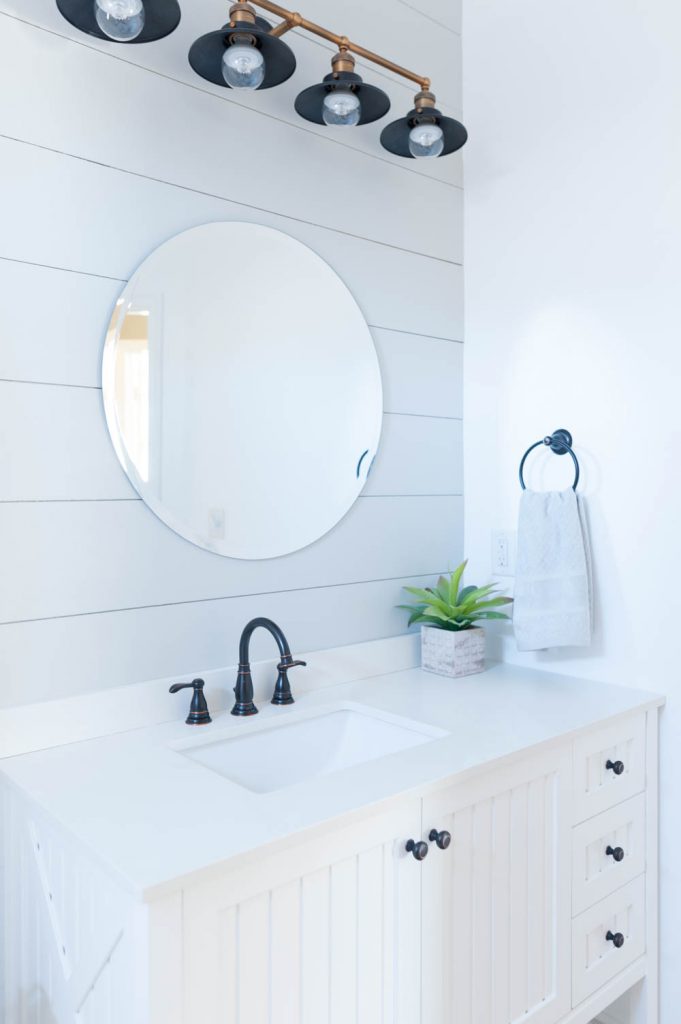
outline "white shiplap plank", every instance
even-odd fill
[[[101,392],[95,389],[30,384],[0,381],[0,501],[27,501],[129,499],[138,497],[116,458],[103,415]],[[370,496],[395,495],[462,494],[462,423],[457,420],[395,414],[385,416],[379,451],[364,491]]]
[[[0,118],[0,130],[7,136],[248,205],[277,211],[283,214],[449,260],[462,261],[462,191],[419,175],[419,190],[415,195],[414,176],[381,161],[380,189],[384,201],[377,203],[373,161],[344,146],[342,162],[331,159],[326,142],[310,132],[292,132],[290,126],[269,118],[266,132],[254,127],[251,112],[119,61],[107,61],[91,48],[67,46],[59,37],[43,32],[36,47],[36,30],[12,19],[4,19],[0,39],[0,89],[15,96],[15,102],[4,106]],[[99,202],[119,218],[122,206],[115,192],[100,191]],[[112,133],[110,120],[101,113],[111,109],[114,103],[118,129]],[[39,51],[32,62],[26,62],[25,50],[29,44]],[[424,195],[435,216],[424,216]],[[235,160],[239,139],[246,155]],[[335,194],[343,197],[342,202],[328,200]],[[244,171],[257,165],[258,175]],[[168,110],[172,110],[172,126],[168,122]],[[295,152],[295,159],[281,157]]]
[[[7,260],[0,260],[0,379],[47,382],[93,387],[100,385],[100,366],[105,327],[123,282]]]
[[[103,411],[101,391],[94,389],[0,381],[0,501],[33,500],[116,499],[138,497],[119,464],[109,437]]]
[[[214,86],[195,75],[188,63],[186,55],[193,39],[224,21],[227,13],[217,15],[214,7],[205,7],[211,0],[200,0],[184,7],[180,28],[170,37],[150,47],[121,47],[80,34],[58,15],[57,11],[38,0],[21,0],[21,4],[4,1],[0,9],[62,37],[64,46],[88,48],[98,51],[100,60],[115,60],[135,65],[185,84],[185,88],[211,93],[227,104],[248,108],[253,112],[253,130],[265,130],[266,119],[275,118],[292,126],[294,132],[310,132],[335,143],[328,147],[332,155],[336,145],[356,149],[370,157],[393,163],[404,170],[460,184],[462,176],[461,156],[457,154],[446,160],[424,161],[417,165],[392,156],[380,147],[379,136],[384,124],[407,111],[417,86],[364,61],[358,61],[357,70],[366,81],[386,90],[394,105],[383,121],[351,130],[331,129],[304,121],[294,111],[294,99],[302,87],[320,79],[329,69],[329,60],[334,50],[332,44],[296,31],[286,40],[295,52],[298,66],[295,76],[275,89],[241,94]],[[389,0],[369,6],[343,7],[344,28],[365,44],[386,53],[388,47],[393,58],[433,78],[440,108],[453,116],[461,117],[461,42],[442,32],[423,33],[423,17],[408,8],[395,11]],[[318,16],[322,21],[338,24],[339,11],[326,0],[320,0]],[[307,7],[308,18],[317,16]]]
[[[383,430],[380,447],[364,491],[365,495],[396,495],[461,494],[463,485],[462,446],[462,421],[418,416],[389,415],[384,417]]]
[[[132,607],[391,578],[441,571],[457,557],[461,527],[462,502],[459,497],[360,498],[346,518],[320,541],[296,553],[273,560],[247,561],[224,558],[193,546],[168,529],[159,529],[157,518],[140,502],[0,504],[0,561],[6,578],[15,582],[0,593],[0,622]]]
[[[387,411],[446,417],[461,418],[463,414],[462,401],[463,345],[412,333],[380,329],[372,330],[381,366],[384,391],[384,406]],[[457,326],[453,316],[450,330]]]
[[[262,614],[281,624],[295,650],[316,650],[402,634],[406,628],[406,614],[395,606],[404,601],[403,585],[432,585],[434,576],[415,577],[173,605],[163,605],[122,611],[0,625],[0,708],[88,693],[154,679],[192,678],[236,661],[240,634],[246,622]],[[258,630],[252,640],[253,660],[272,656],[271,640]],[[454,563],[461,560],[461,552],[455,552]]]

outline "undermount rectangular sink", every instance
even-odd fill
[[[345,703],[299,713],[291,712],[284,721],[266,720],[260,723],[246,725],[247,733],[239,735],[231,728],[228,735],[174,745],[175,750],[253,792],[267,793],[426,743],[446,735],[446,731],[356,704]]]

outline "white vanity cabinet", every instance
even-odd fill
[[[408,764],[423,767],[423,779],[410,788],[402,776],[392,795],[293,829],[264,845],[243,846],[248,827],[261,827],[257,798],[241,796],[242,852],[175,877],[169,874],[137,895],[127,892],[96,856],[21,788],[35,768],[75,773],[94,752],[72,748],[61,755],[36,757],[5,773],[4,1024],[546,1024],[657,1024],[657,730],[659,699],[641,700],[623,714],[593,716],[588,725],[526,745],[510,734],[503,756],[476,761],[469,753],[454,771],[440,771],[439,746],[423,747]],[[199,775],[165,747],[158,785],[165,785],[166,765],[190,786]],[[268,806],[292,815],[297,806],[296,787],[281,791]],[[333,786],[320,790],[330,801],[346,785],[339,774]],[[134,743],[150,759],[143,737],[132,738],[125,749],[134,760]],[[119,847],[135,866],[135,849],[122,838]],[[427,845],[427,854],[418,860],[408,841]],[[150,845],[147,864],[163,854],[163,847]],[[111,740],[100,748],[108,758],[119,742]],[[502,717],[492,725],[499,733],[507,727]],[[222,784],[202,775],[206,788]],[[439,743],[449,759],[449,738]]]
[[[516,758],[501,768],[484,769],[341,828],[336,827],[221,872],[151,907],[151,925],[158,916],[159,953],[152,959],[151,1024],[515,1024],[555,1024],[591,1021],[588,1001],[594,999],[594,1014],[654,969],[654,906],[646,925],[646,842],[654,849],[654,836],[646,835],[646,813],[654,824],[655,711],[648,729],[653,757],[646,773],[646,714],[639,714]],[[649,994],[627,1020],[653,1023],[655,983],[649,980]],[[406,848],[409,839],[428,843],[428,855],[420,862]],[[604,851],[618,847],[623,851],[619,861]],[[432,833],[448,833],[441,849]],[[648,941],[653,942],[651,963],[644,959]],[[654,900],[654,867],[650,882]]]

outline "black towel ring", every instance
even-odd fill
[[[521,488],[526,489],[523,474],[524,465],[529,454],[540,445],[548,446],[556,455],[570,454],[575,470],[575,478],[571,489],[576,490],[580,476],[580,467],[576,456],[572,448],[572,435],[568,430],[559,429],[531,445],[524,454],[521,460],[519,470],[519,477]]]

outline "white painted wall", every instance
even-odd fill
[[[181,28],[160,43],[123,48],[78,34],[46,0],[0,0],[0,340],[0,708],[162,677],[181,677],[234,663],[240,629],[256,613],[279,620],[295,650],[314,650],[399,634],[405,630],[404,613],[395,610],[404,582],[424,579],[457,563],[461,554],[462,191],[460,157],[422,166],[390,156],[377,143],[381,125],[336,132],[301,121],[293,111],[295,93],[327,72],[330,47],[294,32],[299,71],[284,87],[243,97],[195,77],[185,58],[192,39],[224,22],[227,8],[220,0],[184,0]],[[268,562],[240,562],[197,549],[168,530],[137,499],[116,461],[105,429],[100,390],[100,359],[105,329],[114,299],[139,262],[163,240],[195,224],[222,219],[250,220],[280,228],[311,246],[336,269],[358,300],[374,333],[386,385],[384,444],[367,492],[332,534],[300,553]],[[368,7],[356,0],[338,7],[329,0],[308,0],[306,15],[361,36],[363,43],[433,76],[444,109],[460,117],[460,40],[457,14],[433,40],[428,12],[383,0]],[[397,116],[409,108],[414,89],[393,76],[366,69],[366,78],[388,89]],[[257,637],[254,658],[272,655],[270,639]]]
[[[628,685],[664,689],[669,697],[662,729],[662,1023],[675,1024],[681,1002],[677,928],[681,905],[681,877],[677,869],[680,711],[679,644],[681,521],[679,390],[681,383],[679,272],[681,265],[681,66],[678,43],[681,32],[681,7],[670,0],[551,3],[465,0],[464,102],[471,141],[466,151],[466,365],[465,369],[466,547],[477,575],[490,571],[490,530],[515,526],[518,500],[517,466],[527,445],[560,426],[572,430],[583,471],[595,559],[596,635],[591,650],[519,656],[509,635],[502,644],[506,659]],[[543,454],[535,465],[534,487],[569,485],[569,462]]]

